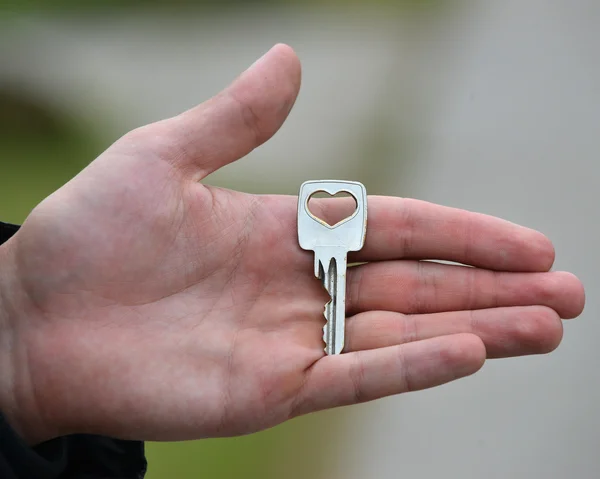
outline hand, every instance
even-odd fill
[[[300,87],[300,63],[289,47],[279,45],[216,97],[178,116],[138,129],[126,135],[34,210],[19,233],[2,248],[3,275],[1,296],[7,316],[3,359],[4,403],[9,419],[31,443],[74,432],[149,440],[176,440],[250,433],[305,413],[435,386],[476,372],[487,358],[551,352],[562,337],[561,319],[580,315],[584,301],[583,285],[570,273],[549,272],[555,256],[551,242],[540,233],[498,219],[409,199],[370,196],[366,246],[350,260],[367,263],[348,270],[347,354],[325,357],[322,343],[323,309],[328,297],[313,273],[313,254],[298,247],[296,227],[296,198],[285,196],[258,196],[201,185],[198,180],[242,157],[272,136],[289,113]],[[343,207],[341,201],[322,201],[317,205],[324,219]],[[419,261],[426,259],[449,260],[474,267]]]

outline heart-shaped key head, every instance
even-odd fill
[[[314,180],[305,182],[301,185],[298,202],[298,235],[301,248],[307,250],[329,246],[343,247],[347,251],[358,251],[363,247],[366,235],[367,213],[367,198],[365,186],[358,182],[333,180]],[[333,196],[340,193],[346,193],[352,196],[356,202],[356,209],[351,215],[332,226],[325,221],[315,216],[310,210],[308,204],[311,196],[321,191]]]

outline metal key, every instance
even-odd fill
[[[298,206],[298,233],[300,248],[314,251],[314,275],[321,280],[331,299],[325,306],[325,314],[324,338],[326,354],[340,354],[344,346],[347,255],[348,251],[357,251],[362,248],[365,240],[367,219],[367,199],[365,186],[357,182],[330,180],[308,181],[301,185]],[[308,207],[309,197],[318,192],[326,192],[332,196],[343,191],[354,197],[357,207],[351,216],[332,226],[312,214]]]

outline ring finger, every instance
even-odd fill
[[[345,351],[355,351],[375,349],[460,333],[470,333],[479,336],[485,345],[488,358],[496,358],[548,353],[556,348],[562,339],[562,322],[555,311],[544,306],[529,306],[486,309],[473,311],[461,311],[416,315],[408,315],[385,311],[370,311],[348,318]]]

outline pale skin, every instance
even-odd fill
[[[254,195],[206,186],[199,181],[221,167],[239,159],[270,138],[278,130],[292,108],[300,87],[300,62],[289,46],[277,45],[218,96],[182,114],[128,133],[31,213],[20,232],[0,248],[0,409],[18,432],[32,444],[70,433],[89,433],[144,440],[180,440],[244,434],[267,428],[299,415],[439,385],[477,372],[488,358],[549,353],[562,341],[562,318],[574,318],[582,312],[585,292],[579,280],[568,272],[550,272],[554,259],[553,245],[542,233],[492,217],[410,199],[371,196],[368,200],[369,220],[365,247],[350,260],[367,263],[349,269],[346,353],[326,357],[322,340],[323,308],[328,297],[313,273],[313,254],[298,248],[295,196]],[[332,216],[344,200],[318,203],[322,217]],[[419,261],[448,260],[471,267]]]

